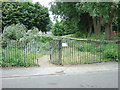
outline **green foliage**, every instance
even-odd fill
[[[74,36],[76,38],[82,37],[82,33],[79,31],[75,33]]]
[[[37,40],[40,42],[45,43],[50,41],[51,40],[53,39],[51,38],[41,37]]]
[[[18,40],[23,37],[26,33],[27,29],[26,28],[23,24],[15,24],[17,25],[12,25],[4,28],[4,31],[2,37],[3,35],[3,39],[12,40]]]
[[[13,40],[17,40],[18,41],[19,40],[26,35],[26,31],[27,31],[26,27],[22,24],[18,24],[14,25],[15,24],[11,25],[7,27],[8,26],[4,27],[4,31],[2,35],[2,41],[1,39],[2,42],[1,43],[3,48],[4,48],[8,45],[7,44],[6,45],[7,41]]]
[[[38,49],[40,54],[45,55],[49,55],[50,54],[50,50],[49,43],[47,40],[46,43],[44,39],[44,42],[38,42]]]
[[[102,17],[103,22],[104,20],[104,24],[107,23],[108,23],[109,19],[109,14],[111,13],[112,9],[116,9],[116,11],[118,7],[118,3],[116,2],[80,2],[76,4],[76,7],[80,13],[81,11],[86,12],[87,12],[91,15],[90,16],[94,17],[98,16],[96,17]],[[118,12],[114,12],[114,14],[116,17],[113,18],[116,18],[117,17],[117,13]]]
[[[76,30],[77,32],[77,28],[75,27],[69,28],[69,26],[64,23],[67,23],[63,21],[59,22],[57,21],[52,27],[52,31],[53,35],[58,36],[69,35],[67,34],[75,33]]]
[[[118,57],[118,45],[113,43],[108,43],[106,46],[106,48],[103,52],[103,57],[108,59],[115,60],[117,61]]]
[[[65,27],[62,22],[56,22],[52,27],[52,31],[53,35],[57,36],[61,36],[64,35]]]
[[[94,54],[99,55],[101,54],[101,58],[104,59],[108,59],[118,61],[118,45],[114,43],[104,43],[102,42],[98,43],[94,43],[90,42],[92,43],[81,43],[81,44],[79,47],[78,45],[79,51],[85,52],[87,52],[85,51],[90,52]]]
[[[32,28],[32,27],[36,27],[37,28],[43,32],[46,32],[46,28],[49,22],[50,18],[49,19],[48,9],[41,5],[42,4],[36,3],[34,4],[30,2],[3,2],[2,5],[2,24],[3,28],[6,26],[8,26],[14,23],[15,24],[20,23],[24,24],[27,28],[28,30]]]
[[[73,33],[73,37],[78,38],[91,39],[101,40],[105,40],[104,35],[105,37],[105,33],[101,33],[100,35],[92,34],[91,35],[83,34],[79,31],[77,32],[74,34]],[[114,37],[114,39],[115,39],[115,38]]]
[[[118,33],[118,37],[120,37],[120,33]]]
[[[118,55],[114,49],[106,49],[103,53],[103,58],[105,58],[114,60],[114,58],[117,62],[117,59]]]
[[[46,31],[49,31],[53,28],[52,27],[53,24],[51,20],[50,21],[46,28]]]
[[[82,33],[87,35],[91,26],[96,25],[93,22],[93,18],[96,18],[101,19],[99,21],[102,26],[104,26],[106,32],[107,30],[106,25],[110,25],[114,22],[117,27],[118,25],[118,21],[117,23],[118,17],[118,11],[119,13],[118,4],[120,3],[116,2],[73,2],[75,3],[71,2],[72,3],[68,2],[54,2],[56,3],[51,3],[51,9],[50,9],[56,16],[60,15],[61,19],[65,21],[70,21],[68,22],[72,23],[70,24],[75,26],[78,27],[81,32]],[[110,31],[109,31],[105,33],[105,38],[107,39],[111,39],[111,36],[109,36]],[[96,29],[94,28],[94,30],[98,30]]]
[[[78,9],[76,7],[77,2],[56,2],[51,4],[51,9],[50,9],[53,13],[54,14],[57,16],[58,15],[60,15],[61,19],[65,21],[66,22],[68,23],[64,23],[65,26],[66,24],[69,29],[73,29],[72,30],[71,34],[76,32],[76,29],[71,28],[73,27],[79,29],[79,31],[82,31],[80,32],[86,34],[87,30],[89,27],[89,26],[92,22],[92,20],[89,14],[82,11],[78,11]]]
[[[26,33],[21,39],[20,37],[20,41],[22,41],[28,43],[28,42],[37,40],[37,35],[39,31],[37,28],[34,27],[32,28],[26,32]]]
[[[99,35],[92,34],[86,38],[91,39],[103,40],[106,38],[104,38],[105,34],[106,33],[102,33]]]

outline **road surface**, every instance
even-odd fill
[[[105,70],[87,71],[78,71],[80,70],[76,71],[74,69],[74,72],[67,73],[66,71],[66,73],[61,71],[62,72],[58,72],[55,74],[37,75],[31,75],[23,76],[3,77],[2,80],[2,88],[118,88],[118,69],[113,69],[115,68],[107,70]],[[72,70],[71,68],[70,70]]]

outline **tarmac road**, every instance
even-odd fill
[[[118,88],[118,73],[117,64],[115,63],[107,63],[109,64],[92,65],[84,65],[80,67],[79,66],[75,67],[70,67],[64,68],[58,67],[57,69],[53,70],[57,73],[45,73],[47,74],[40,73],[42,74],[27,75],[27,74],[23,76],[23,74],[20,75],[22,76],[15,76],[15,74],[14,72],[14,76],[12,75],[11,75],[13,71],[16,72],[14,70],[8,73],[8,70],[5,70],[4,73],[5,76],[2,77],[2,88]],[[48,71],[52,69],[53,68],[49,69],[40,69],[43,70],[43,71],[48,70]],[[8,74],[12,76],[7,76],[7,74]],[[29,70],[28,68],[27,72]],[[38,70],[41,72],[43,72],[39,70]],[[16,70],[17,72],[17,69]],[[56,70],[58,71],[55,71]]]

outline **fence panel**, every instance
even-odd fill
[[[50,50],[51,54],[50,55],[50,59],[52,63],[63,64],[73,64],[90,63],[94,63],[109,61],[118,61],[118,43],[113,42],[97,41],[83,40],[79,41],[81,40],[75,40],[63,39],[61,40],[51,40],[50,43]],[[61,46],[60,47],[59,42],[61,42]],[[60,48],[62,49],[59,49]],[[59,58],[60,57],[62,58]]]
[[[9,41],[11,42],[7,42],[1,45],[2,49],[2,66],[24,66],[28,67],[26,66],[37,65],[38,63],[38,59],[36,58],[38,58],[37,54],[38,56],[37,52],[38,48],[37,50],[38,45],[37,47],[37,42],[32,42],[28,43],[20,41]]]

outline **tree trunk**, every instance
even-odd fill
[[[101,22],[99,18],[97,16],[97,20],[94,16],[93,20],[94,32],[96,35],[100,35],[101,31]]]
[[[112,23],[110,26],[111,34],[112,37],[113,35],[112,31],[113,33]]]
[[[105,39],[107,40],[111,40],[111,33],[110,26],[111,25],[107,24],[105,26]]]
[[[100,35],[101,33],[101,22],[99,18],[97,16],[97,35]]]
[[[94,32],[96,35],[97,33],[97,27],[96,22],[96,18],[94,16],[93,20]]]
[[[91,34],[92,30],[92,26],[90,26],[89,29],[88,38]]]

